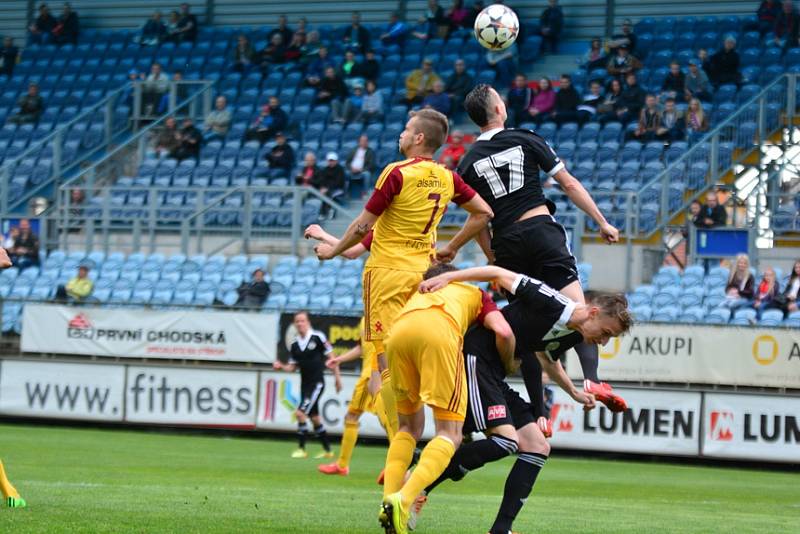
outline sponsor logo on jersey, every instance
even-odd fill
[[[492,420],[501,419],[506,417],[506,405],[494,405],[488,407],[487,420],[492,421]]]

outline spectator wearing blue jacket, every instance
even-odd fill
[[[245,132],[245,141],[256,140],[263,144],[268,140],[272,138],[279,132],[284,130],[288,124],[288,117],[284,111],[280,108],[280,103],[277,97],[271,96],[269,99],[269,104],[262,106],[259,116],[255,118],[249,129]]]
[[[422,108],[431,108],[447,116],[449,116],[451,109],[451,101],[449,96],[444,92],[445,86],[441,80],[436,80],[433,85],[433,92],[424,98],[422,104]]]
[[[400,20],[399,16],[395,11],[390,15],[390,20],[386,32],[381,35],[380,38],[381,42],[385,45],[397,44],[402,47],[409,32],[409,28],[407,24]]]
[[[307,86],[314,88],[318,88],[326,70],[330,67],[335,67],[335,65],[328,55],[328,51],[327,47],[323,46],[319,48],[318,57],[310,63],[306,71],[306,75],[305,82]]]
[[[166,26],[162,20],[162,15],[160,11],[155,11],[145,24],[138,39],[140,45],[157,46],[166,38],[167,32]]]

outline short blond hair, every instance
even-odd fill
[[[411,112],[411,117],[417,119],[416,124],[416,133],[422,133],[424,136],[424,144],[431,152],[435,152],[443,145],[447,138],[449,127],[448,119],[444,114],[432,109],[424,109]]]

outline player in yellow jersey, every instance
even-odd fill
[[[465,283],[454,283],[435,293],[415,293],[396,317],[386,347],[397,404],[399,430],[390,444],[385,466],[384,498],[378,518],[387,533],[400,534],[407,532],[411,506],[421,491],[441,475],[460,444],[467,403],[467,387],[462,352],[463,336],[470,325],[476,321],[495,333],[497,347],[503,358],[513,359],[515,339],[510,327],[488,294],[476,287]],[[436,435],[425,447],[411,476],[404,483],[404,476],[411,463],[413,452],[424,428],[425,418],[423,404],[433,409]],[[430,268],[424,275],[425,280],[456,268],[448,264],[439,264]]]
[[[470,213],[465,224],[446,246],[435,254],[440,261],[451,261],[461,247],[487,225],[493,214],[488,205],[456,174],[433,161],[432,157],[446,139],[448,128],[447,117],[433,110],[425,109],[413,113],[399,139],[399,150],[408,159],[388,165],[380,175],[373,193],[364,208],[335,246],[323,242],[314,248],[320,260],[327,260],[344,253],[364,238],[370,230],[374,230],[374,241],[363,275],[363,293],[365,320],[364,340],[373,344],[381,374],[381,394],[388,412],[396,405],[392,393],[383,342],[396,316],[416,289],[432,259],[432,250],[436,243],[436,231],[448,203],[454,201]]]
[[[344,420],[344,430],[341,442],[339,458],[334,463],[318,465],[318,470],[325,474],[337,474],[345,476],[349,474],[349,464],[358,436],[359,419],[364,412],[374,413],[379,419],[382,425],[388,432],[390,427],[383,409],[381,396],[370,393],[369,381],[374,378],[372,374],[374,355],[371,344],[358,343],[355,347],[341,355],[331,358],[326,363],[329,367],[336,366],[361,357],[362,361],[361,374],[354,388]],[[363,317],[362,319],[361,329],[363,332]]]

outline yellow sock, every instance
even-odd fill
[[[386,411],[383,399],[383,397],[379,391],[375,396],[373,400],[373,405],[374,411],[385,431],[388,439],[391,442],[394,437],[395,433],[389,421],[389,417]]]
[[[9,497],[19,498],[20,496],[18,492],[10,482],[6,476],[3,465],[2,461],[0,459],[0,490],[2,493],[5,500]]]
[[[423,450],[418,463],[411,476],[401,490],[403,506],[408,509],[423,489],[427,487],[439,477],[447,467],[455,452],[454,444],[447,438],[437,436],[427,444]]]
[[[395,397],[391,382],[391,377],[388,369],[381,372],[381,387],[380,394],[382,398],[387,422],[387,434],[391,442],[397,432],[399,424]]]
[[[351,422],[346,420],[344,424],[344,430],[340,447],[341,448],[338,463],[339,467],[344,468],[348,467],[351,459],[353,450],[357,441],[359,425],[358,422]]]
[[[390,444],[387,456],[384,472],[384,497],[396,492],[403,486],[403,480],[412,460],[416,442],[412,435],[406,432],[398,432]]]

